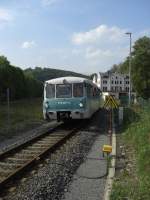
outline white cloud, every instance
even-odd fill
[[[42,5],[45,6],[51,6],[58,2],[60,0],[41,0]]]
[[[1,8],[0,9],[0,23],[6,23],[12,21],[14,18],[10,10],[5,9]]]
[[[92,59],[90,58],[95,59],[96,59],[102,56],[110,57],[114,55],[113,54],[110,50],[103,50],[95,48],[87,48],[86,51],[85,57],[88,59]]]
[[[120,42],[122,40],[124,33],[128,30],[122,29],[120,28],[115,26],[111,27],[109,27],[106,25],[101,25],[97,27],[86,32],[74,33],[72,37],[72,42],[77,45],[88,44],[94,44],[98,42],[100,43],[101,41],[102,43],[107,42],[107,43],[109,42],[113,43]]]
[[[83,62],[88,66],[91,68],[96,69],[96,67],[98,71],[104,71],[116,63],[116,64],[124,60],[124,59],[128,54],[128,40],[124,33],[128,31],[129,30],[114,26],[110,27],[106,25],[99,25],[99,26],[95,28],[85,32],[74,33],[71,38],[71,40],[73,44],[73,48],[72,52],[73,56],[77,56],[81,58],[82,56],[82,62]]]
[[[148,29],[146,29],[134,34],[134,38],[137,39],[140,37],[146,36],[150,37],[150,28]]]
[[[36,46],[36,43],[33,41],[26,41],[22,43],[21,47],[24,49],[32,48],[32,47]]]

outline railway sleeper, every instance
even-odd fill
[[[29,151],[30,154],[30,151],[32,155],[34,152],[34,154],[38,154],[41,153],[42,149],[43,148],[38,148],[31,146],[27,148],[26,147],[25,151]]]
[[[41,143],[43,144],[39,143],[34,145],[36,147],[45,147],[45,148],[49,147],[52,143],[48,144],[50,143]]]
[[[40,146],[34,146],[34,145],[28,148],[32,150],[34,149],[37,150],[41,150],[46,149],[46,147]]]
[[[7,176],[13,172],[11,169],[6,169],[0,168],[0,177],[4,177]]]
[[[7,168],[11,168],[12,170],[12,167],[17,168],[21,167],[22,165],[23,164],[15,163],[1,162],[0,163],[0,167],[7,169]]]
[[[4,181],[3,180],[7,177],[3,176],[0,176],[0,183]]]
[[[39,143],[47,143],[56,142],[62,138],[58,138],[60,139],[41,139],[43,140],[36,142]]]
[[[3,180],[7,178],[12,172],[10,173],[4,172],[0,172],[0,179]]]
[[[35,145],[39,146],[37,145],[41,146],[39,145],[43,146],[46,145],[44,146],[48,146],[55,143],[53,142],[49,142],[43,141],[45,142],[40,142]]]
[[[18,153],[14,155],[15,157],[25,159],[29,159],[29,160],[35,157],[35,154],[32,155],[32,154]]]
[[[57,132],[54,132],[49,135],[46,136],[54,136],[55,137],[66,134],[70,131],[68,130],[67,129],[65,133],[64,130],[57,130]]]
[[[65,137],[60,137],[58,138],[46,138],[41,140],[41,141],[46,142],[56,142],[62,139],[63,138]]]
[[[24,163],[30,161],[31,159],[20,158],[14,157],[10,157],[12,158],[7,158],[6,161],[11,162],[15,163],[14,162],[20,163]]]
[[[24,150],[23,150],[19,153],[26,155],[28,154],[29,155],[34,157],[40,154],[41,152],[42,151],[38,151],[36,150],[35,152],[35,149],[30,150],[32,149],[26,149]]]
[[[54,143],[60,140],[61,139],[63,138],[58,138],[60,139],[45,139],[40,141],[40,142],[47,143]]]
[[[58,139],[63,137],[67,135],[69,133],[63,133],[65,134],[56,135],[52,135],[44,137],[43,139]]]
[[[56,142],[46,143],[42,145],[43,147],[48,148],[52,146],[58,142],[59,141]],[[39,147],[41,146],[40,144]]]

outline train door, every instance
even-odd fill
[[[89,116],[93,115],[92,114],[92,105],[93,97],[93,93],[92,86],[89,84],[87,84],[87,105]]]

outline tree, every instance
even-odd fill
[[[115,64],[111,67],[111,69],[107,71],[111,73],[119,72],[120,64],[119,65]]]
[[[119,64],[114,64],[110,70],[109,71],[110,73],[114,73],[117,72],[122,74],[127,73],[125,74],[129,73],[129,57],[127,57],[124,62],[122,62]]]
[[[133,84],[136,91],[140,96],[146,99],[150,98],[150,38],[145,36],[136,41],[134,46],[133,49],[134,49],[132,53],[132,72],[131,70]]]
[[[133,88],[137,93],[140,96],[146,99],[150,98],[150,38],[145,36],[136,41],[133,47],[132,57],[131,72],[131,76],[133,87]],[[127,57],[125,61],[117,65],[113,65],[111,69],[109,70],[110,72],[129,73],[129,57]]]
[[[10,63],[5,56],[0,56],[0,101],[5,101],[6,99],[6,92],[8,87],[10,90],[10,99],[12,100],[24,98],[29,97],[41,97],[42,95],[43,90],[43,86],[41,82],[33,78],[32,74],[30,75],[29,73],[28,78],[20,68],[10,65]]]
[[[5,56],[0,56],[0,100],[4,98],[3,97],[7,94],[5,94],[6,92],[6,90],[9,86],[10,82],[10,76],[8,74],[10,73],[10,69],[9,67],[10,63],[9,62]]]
[[[36,97],[41,97],[43,93],[43,83],[33,78],[32,77],[32,76],[26,74],[25,76],[26,84],[26,96],[31,98]]]
[[[3,67],[11,65],[10,64],[10,63],[5,56],[0,56],[0,67],[2,67],[3,65]]]
[[[25,70],[24,71],[25,74],[30,76],[31,78],[31,76],[35,79],[43,82],[47,80],[60,77],[69,76],[74,76],[88,78],[90,77],[79,73],[63,70],[57,69],[47,68],[43,68],[37,67],[34,69],[29,68]]]

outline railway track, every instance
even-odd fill
[[[36,137],[5,152],[0,154],[0,192],[1,192],[11,183],[22,176],[26,171],[30,170],[32,166],[33,166],[47,155],[47,154],[55,151],[57,147],[61,146],[64,142],[76,133],[83,125],[79,124],[78,125],[78,126],[74,128],[66,128],[68,129],[59,128],[63,125],[60,125],[58,129],[57,127],[52,130],[51,131],[44,134]]]

